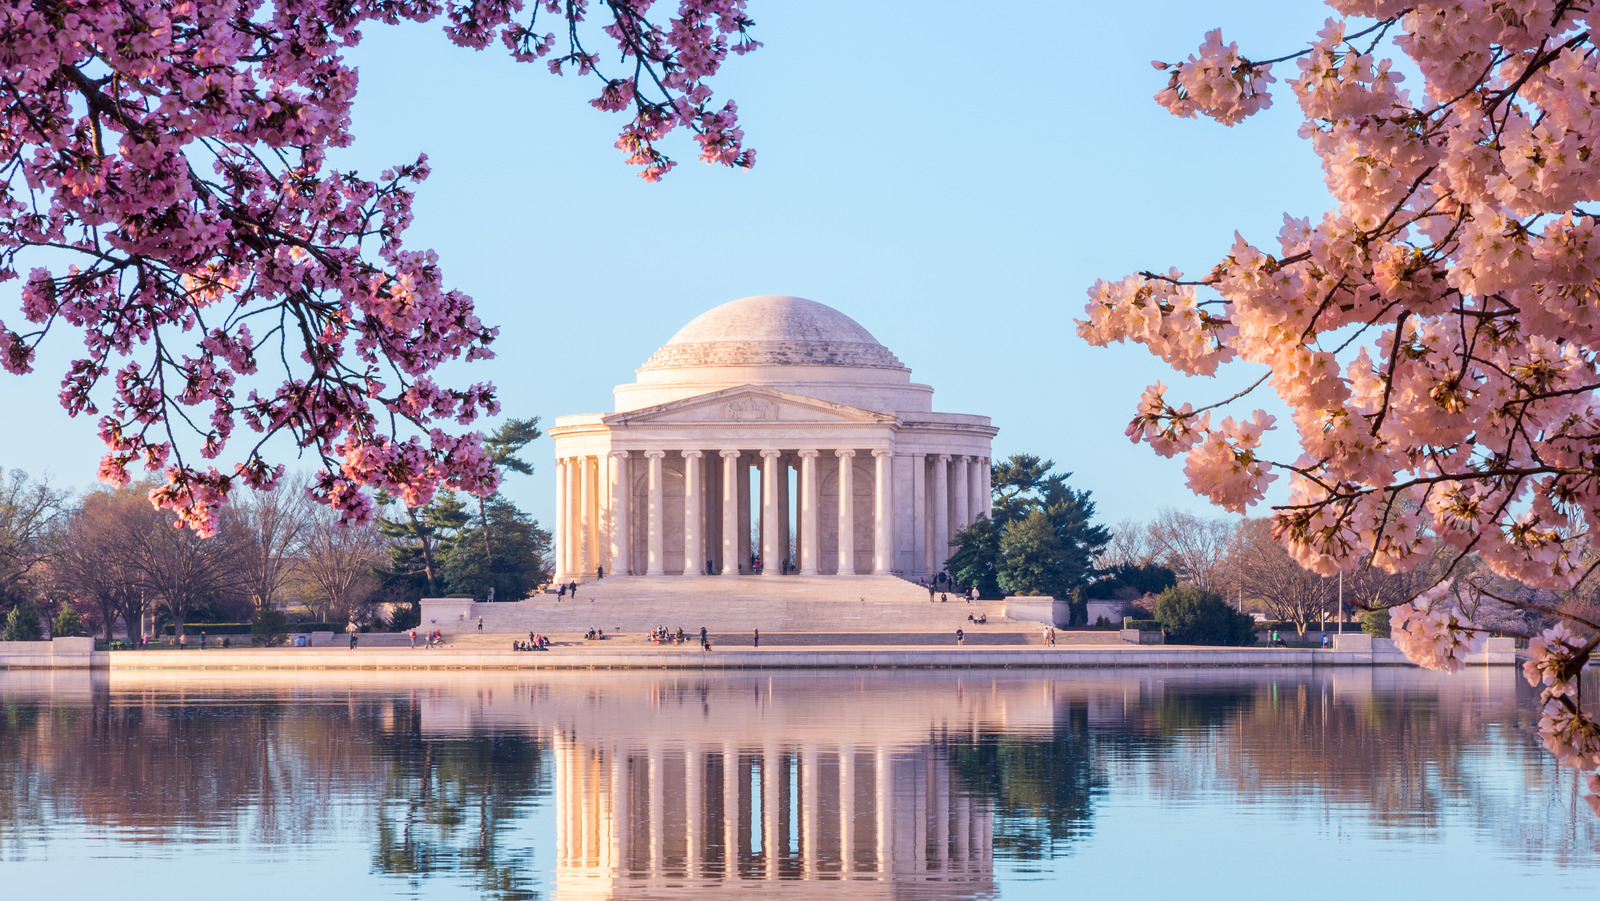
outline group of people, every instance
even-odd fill
[[[442,634],[438,629],[425,634],[424,639],[426,647],[432,648],[442,643]],[[409,632],[410,648],[416,648],[418,640],[418,631],[413,627]]]
[[[586,632],[584,636],[586,640],[605,640],[606,636],[602,629],[592,628]]]
[[[674,633],[669,633],[663,624],[649,631],[648,640],[654,643],[682,643],[687,639],[680,626]]]
[[[981,612],[975,615],[970,613],[968,616],[969,622],[975,624],[987,624],[987,619],[986,612]]]
[[[549,644],[548,637],[540,634],[529,631],[528,636],[528,641],[524,642],[519,640],[514,642],[513,646],[513,650],[518,651],[544,651],[548,650]]]
[[[575,600],[578,588],[578,583],[574,580],[566,584],[557,585],[557,601],[559,602],[569,595]]]

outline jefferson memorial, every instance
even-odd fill
[[[560,417],[553,428],[557,471],[556,581],[622,576],[686,576],[830,578],[874,574],[915,580],[941,571],[948,556],[950,536],[990,511],[990,443],[997,431],[986,416],[933,412],[932,387],[912,382],[910,370],[857,322],[828,306],[802,298],[770,295],[740,299],[716,307],[689,322],[637,369],[635,382],[614,388],[615,412]]]

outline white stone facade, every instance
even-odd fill
[[[560,417],[552,429],[557,463],[556,580],[591,579],[601,566],[609,576],[711,574],[752,575],[751,559],[759,558],[763,577],[783,574],[786,550],[798,578],[875,573],[917,578],[943,568],[951,536],[990,510],[990,446],[996,431],[987,417],[932,412],[932,388],[910,382],[910,371],[856,322],[824,305],[794,297],[759,296],[726,303],[693,320],[640,368],[636,382],[615,388],[617,413]]]

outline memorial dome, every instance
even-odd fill
[[[829,306],[803,298],[780,295],[761,295],[728,302],[705,312],[684,326],[641,367],[641,371],[706,367],[807,366],[905,370],[900,361],[857,322]]]

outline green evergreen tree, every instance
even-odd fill
[[[435,496],[433,501],[421,508],[405,507],[400,517],[381,516],[378,523],[381,534],[390,541],[390,566],[376,571],[383,580],[383,592],[394,599],[415,601],[423,597],[439,597],[445,590],[443,564],[469,518],[464,505],[455,493],[447,491]],[[393,505],[393,497],[381,492],[376,498],[381,510]]]
[[[9,641],[35,641],[43,638],[43,630],[41,626],[39,613],[30,599],[23,597],[18,599],[5,620],[3,631],[0,631],[0,640]]]
[[[53,622],[51,633],[53,637],[66,637],[77,636],[82,630],[82,619],[78,612],[69,605],[63,604],[59,610]]]
[[[539,528],[534,519],[497,493],[484,501],[486,526],[476,526],[458,532],[445,558],[443,572],[450,591],[485,598],[492,586],[496,600],[511,601],[525,597],[549,578],[545,565],[552,555],[552,538],[549,532]],[[481,534],[485,527],[493,530],[495,553],[491,556]]]
[[[1252,617],[1234,610],[1221,596],[1184,583],[1167,589],[1158,596],[1153,617],[1163,625],[1167,641],[1177,644],[1243,646],[1255,641],[1255,625]]]
[[[976,587],[982,599],[997,599],[1001,597],[998,567],[1000,556],[1000,528],[992,519],[980,518],[954,536],[952,544],[959,545],[958,550],[948,559],[947,570],[958,585]]]
[[[1033,595],[1065,596],[1070,587],[1059,564],[1064,555],[1062,542],[1049,518],[1043,510],[1034,509],[1023,518],[1005,525],[1001,539],[1001,556],[997,570],[1004,587],[1018,594]]]
[[[1017,454],[996,464],[992,476],[993,515],[988,519],[980,519],[951,539],[960,549],[950,558],[949,569],[959,585],[977,585],[984,596],[998,596],[1001,590],[1066,598],[1073,589],[1087,584],[1094,574],[1093,559],[1111,539],[1110,530],[1092,523],[1095,507],[1088,491],[1075,491],[1067,483],[1072,473],[1053,473],[1054,462],[1029,454]]]
[[[530,476],[534,471],[532,464],[516,456],[524,447],[543,435],[537,426],[538,416],[528,419],[511,419],[501,425],[485,441],[485,447],[494,465],[505,471]],[[478,507],[482,547],[489,563],[492,567],[494,554],[491,536],[491,521],[486,512],[486,500],[478,497]]]

